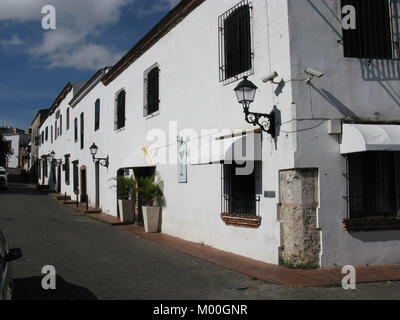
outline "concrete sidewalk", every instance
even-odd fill
[[[81,204],[78,208],[71,204],[66,204],[70,207],[78,210],[82,213],[92,218],[114,226],[119,229],[134,235],[173,249],[236,272],[246,275],[255,279],[266,281],[270,283],[286,287],[311,287],[334,286],[341,286],[341,282],[345,275],[341,273],[342,268],[307,270],[290,269],[262,262],[206,246],[159,233],[146,233],[143,227],[136,225],[124,225],[118,218],[102,213],[94,213],[86,212],[85,206]],[[356,279],[357,283],[383,282],[386,281],[400,281],[400,265],[385,265],[383,266],[362,266],[356,267]],[[49,194],[53,199],[57,200],[57,194]],[[62,199],[57,202],[63,203]]]

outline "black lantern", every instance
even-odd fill
[[[56,159],[55,156],[56,155],[54,151],[52,151],[47,157],[48,161],[51,163],[58,164],[62,164],[62,159]]]
[[[238,102],[242,104],[246,104],[249,106],[254,100],[257,88],[252,82],[247,79],[247,77],[244,77],[244,78],[237,86],[234,90],[235,90],[237,96]]]
[[[245,121],[255,126],[257,125],[264,131],[270,134],[274,139],[275,135],[275,114],[273,111],[269,114],[250,112],[249,109],[250,105],[254,100],[257,88],[252,82],[248,80],[246,76],[245,76],[242,81],[238,84],[234,90],[237,96],[238,102],[243,105],[245,116]]]
[[[94,163],[98,163],[103,166],[108,168],[109,164],[109,159],[108,155],[106,158],[97,158],[95,157],[98,151],[98,148],[96,144],[94,142],[90,148],[90,152],[92,156],[93,160]]]
[[[94,157],[96,156],[98,149],[97,144],[96,146],[94,142],[90,148],[91,155]]]

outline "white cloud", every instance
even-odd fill
[[[156,13],[163,12],[170,10],[178,4],[181,0],[157,0],[148,8],[138,8],[137,15],[141,17],[151,15]]]
[[[11,39],[7,40],[4,40],[0,41],[0,43],[4,46],[8,47],[13,46],[18,46],[23,44],[24,42],[16,35],[14,35]]]
[[[61,67],[73,67],[79,69],[88,69],[95,70],[106,65],[114,64],[122,54],[95,43],[105,28],[119,21],[121,12],[126,5],[137,0],[67,0],[0,0],[0,21],[26,22],[33,21],[37,21],[39,28],[41,25],[41,21],[44,16],[41,12],[43,6],[48,5],[53,5],[56,10],[56,30],[43,31],[43,37],[41,43],[29,49],[27,52],[36,58],[43,58],[50,68]],[[12,44],[17,45],[19,38],[16,38]]]
[[[48,56],[50,61],[49,68],[62,67],[72,67],[78,69],[88,69],[95,70],[101,67],[114,65],[122,56],[122,53],[110,52],[105,46],[93,44],[80,44],[79,47],[69,51],[57,51]]]

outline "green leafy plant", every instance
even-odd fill
[[[142,177],[138,178],[138,193],[141,200],[143,206],[148,206],[161,205],[163,200],[162,181],[158,182],[155,182],[156,174],[148,177]]]
[[[121,200],[128,200],[132,198],[134,198],[136,191],[136,180],[132,177],[134,176],[118,176],[112,179],[116,181],[116,185],[112,186],[117,188],[117,198]]]

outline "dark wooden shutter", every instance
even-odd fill
[[[84,147],[84,115],[85,114],[81,113],[80,118],[80,139],[81,149],[85,148]]]
[[[74,141],[77,142],[78,138],[78,125],[77,118],[75,118],[74,121]]]
[[[377,59],[392,59],[392,45],[391,36],[390,13],[389,2],[386,0],[342,0],[341,4],[342,8],[347,5],[353,6],[356,10],[356,29],[343,30],[343,34],[344,56],[352,58]]]
[[[69,183],[70,177],[70,165],[69,156],[65,156],[65,182],[68,183]]]
[[[73,182],[74,186],[74,190],[77,190],[79,187],[79,174],[78,165],[75,161],[73,164],[73,177],[74,181]]]
[[[158,111],[159,107],[159,68],[155,67],[148,73],[147,86],[147,103],[148,101],[147,110],[147,114],[150,114],[156,111]]]
[[[101,100],[97,99],[95,105],[95,131],[99,129],[100,121],[100,101]]]
[[[126,94],[125,91],[123,91],[118,94],[117,103],[117,129],[119,129],[125,127],[125,98]]]
[[[225,56],[225,78],[227,79],[251,69],[252,65],[251,52],[251,38],[250,15],[250,9],[248,4],[244,6],[240,7],[231,13],[224,22],[224,28],[225,36],[224,34]]]
[[[70,109],[68,108],[66,112],[67,113],[66,118],[67,116],[66,121],[66,130],[69,130],[70,124]]]

